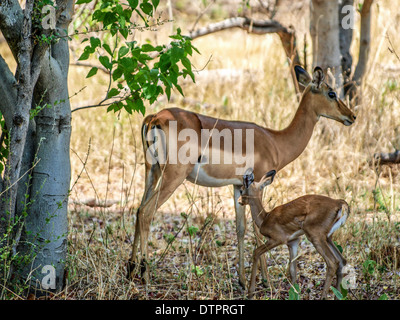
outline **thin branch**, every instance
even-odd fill
[[[399,61],[400,61],[400,58],[395,49],[391,40],[390,36],[387,33],[387,38],[389,42],[390,46],[388,49],[390,52],[394,54]]]
[[[214,3],[215,5],[216,0],[212,0],[198,16],[195,21],[191,29],[190,28],[190,33],[192,33],[195,29],[199,21],[209,9]]]
[[[112,98],[118,98],[120,98],[116,100],[114,99],[110,102],[104,103],[106,100],[110,100],[111,98],[105,98],[97,104],[80,107],[71,110],[71,113],[77,111],[92,108],[102,107],[112,105],[112,104],[122,102],[129,98],[130,94],[127,93],[126,95],[122,97],[118,97],[118,96]]]
[[[190,33],[189,36],[193,39],[213,33],[220,31],[229,29],[234,28],[240,28],[246,30],[250,33],[259,34],[263,34],[281,32],[285,32],[292,33],[288,29],[275,20],[256,20],[250,19],[246,17],[234,17],[219,22],[213,23],[205,27],[199,29]]]
[[[194,31],[190,32],[189,36],[194,39],[220,31],[235,28],[240,28],[250,33],[255,34],[262,35],[270,33],[277,33],[280,38],[287,57],[291,66],[296,65],[301,65],[296,43],[295,31],[293,27],[291,26],[287,28],[275,20],[267,19],[269,20],[256,20],[245,17],[234,17],[212,24]],[[292,79],[295,87],[296,93],[300,92],[293,69],[291,68],[292,72],[291,73]]]
[[[91,68],[95,67],[101,71],[107,74],[107,75],[110,74],[110,71],[103,66],[95,65],[90,63],[78,62],[74,62],[69,64],[73,66],[78,66]]]

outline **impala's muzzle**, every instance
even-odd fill
[[[343,122],[345,126],[350,126],[355,122],[356,118],[356,117],[353,113],[349,118],[344,120]]]

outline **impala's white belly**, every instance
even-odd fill
[[[204,170],[202,164],[198,163],[196,163],[192,171],[187,178],[187,180],[198,185],[210,187],[218,187],[230,185],[234,184],[235,185],[241,185],[242,181],[238,178],[223,179],[219,179],[208,175]]]

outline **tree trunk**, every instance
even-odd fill
[[[342,26],[342,22],[346,17],[350,13],[341,11],[346,6],[354,6],[354,0],[340,0],[338,8],[339,22],[338,20],[339,28],[339,35],[341,58],[341,64],[343,75],[343,83],[344,95],[346,95],[349,90],[351,86],[351,77],[353,60],[350,51],[353,35],[353,30],[349,25],[347,29]],[[354,19],[352,22],[354,23]]]
[[[56,291],[62,290],[64,282],[64,272],[67,253],[67,236],[68,232],[67,209],[71,172],[69,151],[70,153],[71,115],[68,90],[68,73],[69,59],[68,42],[64,38],[52,47],[51,55],[52,61],[47,55],[43,60],[43,69],[35,89],[35,100],[52,105],[52,107],[43,109],[36,118],[36,130],[35,141],[38,163],[33,169],[30,196],[35,198],[30,208],[26,223],[26,230],[29,235],[28,239],[37,246],[36,255],[32,268],[37,270],[33,276],[34,279],[42,279],[45,274],[41,274],[41,267],[48,265],[53,266],[55,270],[55,287]],[[69,1],[69,5],[61,16],[57,25],[58,32],[63,35],[72,17],[73,1]]]
[[[70,148],[71,118],[67,80],[69,61],[68,41],[62,37],[58,43],[52,45],[50,51],[36,45],[32,55],[31,65],[34,75],[38,70],[36,86],[32,92],[23,92],[22,96],[28,95],[32,102],[28,106],[35,108],[38,103],[51,105],[51,108],[45,108],[33,119],[29,119],[28,109],[28,123],[22,158],[20,164],[18,191],[16,198],[15,215],[20,218],[22,235],[16,235],[14,243],[18,244],[17,251],[19,256],[29,255],[32,260],[26,265],[16,265],[13,270],[38,290],[47,289],[61,290],[64,283],[64,272],[67,253],[67,207],[71,173],[69,152]],[[10,0],[6,3],[0,3],[0,28],[15,57],[19,57],[21,49],[20,34],[14,30],[22,30],[23,11],[16,0]],[[7,98],[0,101],[0,110],[7,122],[13,122],[17,113],[15,91],[12,84],[16,82],[3,60],[0,58],[0,96]],[[71,20],[74,4],[74,0],[58,0],[57,23],[56,27],[59,34],[64,35]],[[35,61],[37,50],[41,54]],[[0,222],[0,227],[4,230],[4,225]]]
[[[332,1],[320,0],[312,0],[310,3],[310,34],[312,39],[313,55],[313,68],[317,66],[321,67],[325,73],[329,67],[334,77],[331,82],[331,86],[335,82],[335,88],[341,88],[343,81],[342,75],[341,58],[339,36],[339,27],[338,23],[339,19],[338,12],[338,3],[336,0]]]
[[[359,104],[360,96],[359,92],[361,88],[362,80],[366,72],[368,59],[370,50],[371,30],[371,7],[374,0],[365,0],[362,7],[361,14],[360,44],[358,61],[352,79],[347,79],[348,74],[344,71],[344,84],[345,82],[344,92],[349,95],[350,100],[353,105]],[[341,30],[341,46],[342,44],[342,37],[346,38],[345,37],[349,30]],[[343,2],[350,1],[348,0],[343,0]],[[342,67],[344,62],[342,58]],[[342,51],[342,55],[345,53]],[[345,56],[342,57],[345,59]]]
[[[371,28],[371,7],[373,0],[365,0],[362,7],[361,14],[360,42],[359,59],[354,74],[353,81],[358,85],[360,85],[363,77],[365,73],[369,55],[370,48]]]

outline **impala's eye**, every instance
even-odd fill
[[[328,91],[328,96],[332,99],[336,99],[336,97],[337,97],[335,92],[331,91],[329,93]]]

